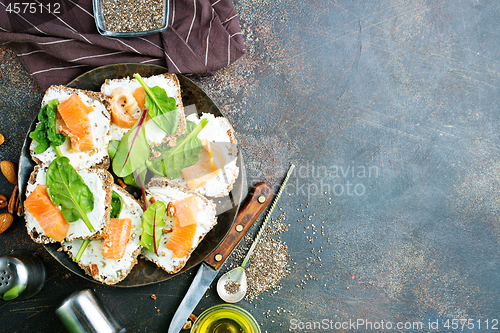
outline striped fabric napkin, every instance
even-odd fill
[[[170,73],[209,75],[235,61],[245,53],[243,38],[235,9],[231,0],[170,0],[170,16],[169,27],[161,33],[141,37],[127,38],[118,38],[103,36],[98,33],[93,16],[92,0],[0,0],[0,44],[10,47],[15,51],[29,72],[44,90],[53,84],[65,84],[81,74],[93,68],[110,64],[128,62],[167,66]],[[54,12],[56,2],[60,4],[58,14],[48,13],[46,5],[51,4]],[[12,4],[17,2],[20,6],[18,15]],[[22,3],[34,3],[39,5],[28,7]],[[37,11],[31,15],[30,11]]]

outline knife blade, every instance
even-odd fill
[[[270,185],[266,183],[257,183],[250,197],[245,204],[239,211],[231,229],[224,239],[219,245],[201,264],[186,294],[180,304],[169,326],[168,333],[179,333],[189,316],[193,311],[217,275],[219,270],[225,261],[254,222],[273,198],[273,191]]]

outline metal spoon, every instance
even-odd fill
[[[222,300],[229,303],[235,303],[240,301],[246,295],[247,287],[247,281],[246,274],[244,269],[253,251],[258,243],[277,204],[288,180],[295,166],[291,164],[286,176],[276,196],[270,209],[253,242],[251,247],[248,252],[241,265],[229,271],[220,277],[217,284],[217,291]]]

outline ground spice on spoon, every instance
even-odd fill
[[[224,284],[224,288],[227,293],[231,295],[233,295],[240,291],[240,283],[239,283],[235,281],[229,280]]]

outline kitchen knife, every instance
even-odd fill
[[[262,212],[272,199],[273,193],[271,186],[265,183],[257,183],[251,196],[245,204],[239,211],[231,229],[224,239],[219,245],[202,263],[187,292],[173,317],[169,328],[168,333],[179,333],[189,316],[193,311],[217,275],[219,270],[225,261],[254,222]]]

